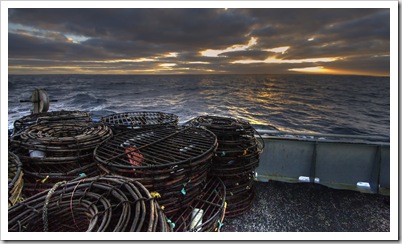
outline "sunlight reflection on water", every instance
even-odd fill
[[[56,99],[60,101],[51,105],[51,110],[84,110],[93,111],[96,116],[102,116],[115,112],[142,111],[142,110],[159,111],[177,114],[181,123],[200,115],[212,115],[234,117],[244,119],[262,128],[266,125],[272,125],[280,129],[305,132],[337,133],[341,132],[355,134],[389,135],[390,106],[389,101],[389,77],[338,76],[318,75],[208,75],[156,76],[74,75],[18,76],[9,75],[9,129],[14,120],[30,113],[31,105],[19,103],[19,99],[29,99],[32,90],[37,87],[46,88],[51,99]]]

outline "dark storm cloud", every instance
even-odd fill
[[[231,61],[240,60],[247,60],[252,59],[259,60],[263,60],[270,56],[275,55],[277,54],[273,52],[272,52],[257,50],[248,50],[244,51],[230,52],[225,52],[219,55],[225,57],[226,57],[226,61],[231,62]]]
[[[367,70],[374,74],[376,73],[381,74],[385,74],[389,73],[389,69],[390,63],[389,56],[370,56],[362,55],[337,61],[332,63],[326,64],[326,67],[330,69],[339,70],[354,71],[356,72],[360,70]]]
[[[291,48],[282,58],[307,58],[313,56],[320,57],[331,56],[354,55],[364,53],[370,54],[381,53],[389,53],[389,41],[390,35],[389,10],[373,10],[362,16],[357,14],[352,17],[341,20],[329,22],[322,25],[322,28],[317,28],[315,32],[307,36],[308,32],[301,38],[295,38],[288,42]],[[309,37],[315,37],[312,42],[307,41]],[[282,38],[281,42],[285,41]]]
[[[65,51],[64,46],[57,42],[53,41],[54,42],[49,42],[42,38],[38,38],[33,36],[9,33],[8,37],[9,49],[9,57],[23,57],[27,58],[34,57],[53,57],[54,54],[61,53]]]
[[[382,40],[388,42],[390,30],[389,21],[389,10],[379,9],[284,9],[286,10],[270,11],[264,14],[264,10],[243,10],[259,18],[260,27],[254,29],[251,35],[259,37],[261,42],[260,45],[268,46],[277,45],[289,45],[295,47],[301,44],[309,44],[306,40],[312,37],[316,37],[315,43],[324,44],[341,40],[346,42],[360,40],[368,40],[371,38]]]
[[[243,16],[227,14],[221,10],[207,9],[16,9],[9,14],[9,21],[16,23],[51,30],[86,36],[93,38],[110,38],[126,40],[135,40],[161,44],[172,43],[176,48],[180,46],[183,48],[196,45],[202,48],[210,47],[210,45],[231,45],[240,41],[244,41],[243,35],[248,29],[253,20],[247,16]],[[226,39],[229,35],[232,39]]]
[[[294,45],[285,53],[277,56],[280,58],[291,59],[300,59],[312,57],[320,58],[323,57],[328,57],[339,56],[337,57],[359,55],[362,53],[369,55],[389,54],[389,43],[378,39],[369,39],[362,41],[354,41],[350,42],[343,40],[339,39],[332,41],[327,42],[319,40],[310,41],[303,41],[299,43]]]
[[[384,10],[365,16],[359,18],[355,18],[351,20],[347,20],[337,23],[332,26],[330,26],[323,31],[322,34],[327,35],[334,36],[347,40],[367,40],[370,38],[380,39],[384,41],[388,41],[390,37],[390,14],[388,10]]]
[[[351,65],[359,69],[389,71],[389,58],[370,58],[389,54],[390,18],[390,9],[263,9],[259,8],[247,9],[73,9],[9,9],[9,53],[10,65],[24,65],[21,60],[26,59],[26,66],[30,62],[41,67],[46,67],[48,60],[53,60],[53,66],[62,65],[80,65],[81,69],[84,64],[94,68],[108,67],[112,70],[125,68],[133,70],[150,69],[155,68],[164,63],[175,63],[174,69],[196,68],[226,72],[261,73],[286,73],[291,68],[305,67],[317,64],[266,64],[262,63],[244,64],[232,64],[237,60],[263,60],[273,55],[280,59],[303,59],[327,57],[348,57],[325,65],[340,69]],[[123,62],[111,64],[92,62],[121,59],[139,59],[142,58],[155,58],[152,62],[135,63]],[[246,50],[234,51],[226,50],[234,45],[247,45],[252,37],[256,38],[257,42]],[[224,50],[216,57],[204,57],[200,52],[207,49]],[[283,54],[264,51],[264,49],[289,46],[288,50]],[[177,53],[177,57],[164,55],[173,52]],[[363,53],[366,60],[360,60]]]
[[[228,72],[228,73],[239,74],[278,74],[289,73],[288,68],[289,70],[289,66],[286,64],[273,64],[267,65],[262,63],[258,63],[250,66],[247,66],[239,64],[233,64],[229,66],[223,67],[221,68],[225,68]],[[298,64],[294,66],[301,67],[305,67],[305,66]]]
[[[25,58],[48,59],[82,60],[83,59],[102,59],[114,57],[115,55],[104,51],[100,48],[84,45],[80,45],[70,42],[66,39],[62,41],[55,39],[40,38],[33,36],[9,33],[9,58]]]
[[[166,53],[170,50],[169,46],[165,45],[159,45],[152,43],[141,41],[126,39],[97,38],[93,38],[88,40],[81,43],[82,45],[87,47],[91,47],[97,50],[103,50],[112,56],[108,58],[136,58],[147,57],[155,55],[162,53]]]

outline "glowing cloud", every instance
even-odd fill
[[[172,67],[177,65],[174,63],[162,63],[164,64],[159,64],[160,67]]]
[[[162,56],[165,57],[177,57],[178,55],[178,53],[176,52],[171,52]]]
[[[79,35],[74,35],[68,34],[64,34],[68,40],[69,40],[74,43],[79,43],[85,41],[89,39],[90,38],[85,36]]]
[[[315,58],[301,59],[287,59],[289,60],[283,59],[276,59],[276,57],[270,57],[264,60],[237,60],[230,63],[239,64],[244,64],[263,63],[270,63],[281,64],[285,63],[290,64],[307,63],[322,62],[331,62],[335,61],[339,59],[338,57]]]
[[[292,68],[287,70],[292,71],[301,72],[314,73],[326,73],[330,71],[331,70],[326,69],[322,66],[317,66],[313,67],[297,68]]]
[[[158,60],[155,58],[139,58],[137,59],[120,59],[110,60],[106,60],[98,61],[100,60],[94,61],[79,61],[81,62],[85,62],[102,63],[131,63],[148,62],[153,62]]]
[[[202,56],[211,57],[217,57],[221,54],[223,53],[230,52],[242,51],[246,50],[251,47],[257,44],[257,38],[253,37],[251,37],[251,38],[247,45],[234,45],[225,49],[208,49],[200,52]]]
[[[281,46],[283,47],[279,47],[270,49],[264,49],[264,51],[279,53],[280,53],[284,54],[289,48],[289,46]]]
[[[187,64],[210,64],[210,62],[200,61],[189,61],[191,62],[187,62]]]

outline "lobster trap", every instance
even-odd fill
[[[13,153],[9,151],[8,154],[8,205],[9,207],[15,205],[19,200],[20,202],[22,189],[24,185],[23,177],[22,164],[19,159],[18,156]]]
[[[178,116],[173,114],[160,112],[155,112],[140,111],[136,112],[129,112],[112,114],[101,118],[101,121],[106,124],[113,128],[114,130],[135,129],[145,128],[149,127],[167,125],[177,125],[178,121]]]
[[[248,210],[251,206],[255,195],[254,178],[255,170],[258,166],[259,162],[259,156],[264,147],[263,140],[257,140],[254,134],[258,134],[251,124],[246,121],[238,119],[215,116],[199,116],[187,122],[185,126],[208,129],[214,133],[217,137],[218,143],[218,147],[213,158],[213,165],[210,172],[210,176],[217,176],[222,179],[226,187],[226,199],[228,205],[226,212],[227,217],[233,217],[241,214]]]
[[[216,136],[209,131],[201,128],[185,128],[173,126],[168,126],[138,130],[129,130],[124,133],[119,134],[101,144],[95,149],[94,154],[99,167],[103,172],[120,175],[137,179],[153,193],[158,199],[159,204],[164,206],[164,211],[168,217],[173,216],[175,212],[190,205],[194,199],[198,196],[202,188],[210,167],[211,159],[214,154],[217,144]]]
[[[81,122],[83,123],[87,123],[91,122],[91,117],[88,112],[76,111],[67,111],[63,110],[61,111],[45,112],[39,113],[35,113],[23,117],[14,121],[14,129],[13,133],[16,134],[24,130],[30,126],[41,123],[64,123],[68,122],[73,123]]]
[[[225,186],[222,180],[217,177],[208,177],[199,194],[193,202],[188,206],[183,208],[172,217],[170,222],[175,232],[213,232],[220,231],[221,225],[222,227],[225,213],[226,204],[225,200],[226,190]]]
[[[93,152],[96,146],[104,140],[112,136],[112,130],[107,126],[102,124],[92,123],[43,123],[30,126],[25,130],[10,139],[10,146],[12,151],[17,154],[24,166],[24,196],[30,196],[46,189],[47,189],[57,182],[65,180],[67,181],[80,177],[88,177],[98,175],[98,171],[96,163],[93,159]]]
[[[9,219],[8,222],[8,231],[13,232],[122,232],[128,231],[133,232],[166,232],[171,231],[171,225],[167,222],[167,218],[153,196],[150,193],[142,184],[135,180],[119,176],[97,176],[68,182],[62,181],[57,183],[50,189],[35,195],[15,205],[8,210]]]

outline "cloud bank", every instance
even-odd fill
[[[183,73],[188,74],[211,73],[249,74],[296,73],[316,67],[331,73],[340,74],[389,75],[390,63],[389,55],[390,45],[390,9],[384,9],[230,9],[63,9],[28,9],[16,8],[9,10],[8,20],[9,66],[9,73],[16,74],[51,73],[128,74],[172,74]]]

